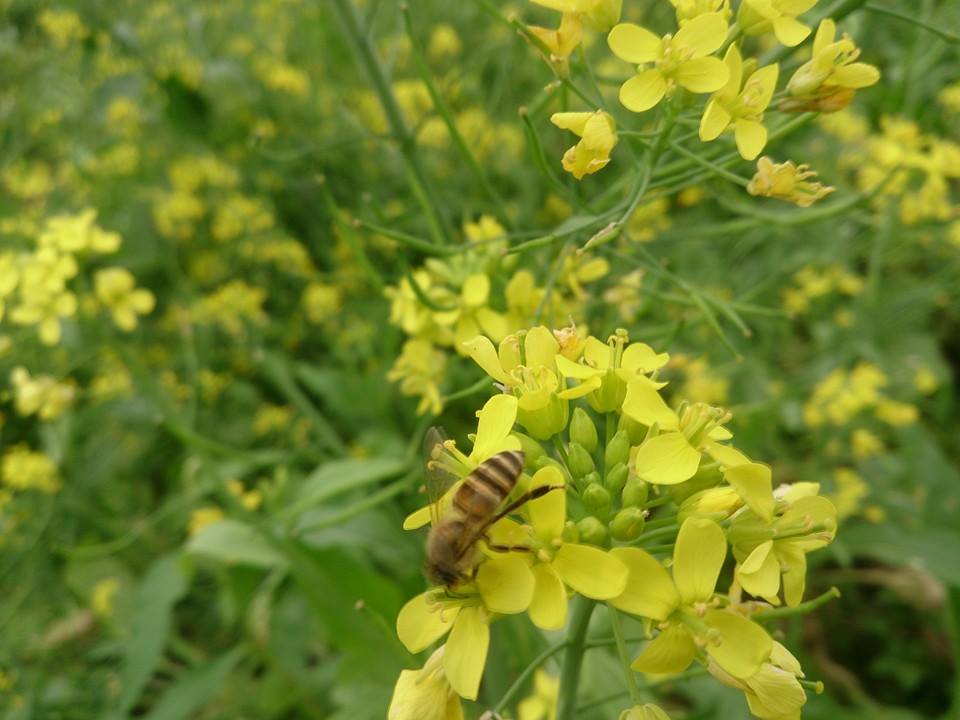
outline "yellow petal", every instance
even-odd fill
[[[566,490],[553,490],[542,496],[528,502],[525,507],[534,530],[539,537],[548,542],[561,536],[566,518]],[[536,472],[530,482],[529,488],[531,491],[539,487],[553,485],[565,486],[565,480],[559,469],[554,466],[546,466]]]
[[[743,77],[743,61],[739,50],[736,44],[731,44],[727,50],[723,59],[728,68],[729,74],[728,80],[726,85],[721,92],[725,96],[734,97],[739,93]]]
[[[660,71],[655,69],[648,69],[629,79],[621,87],[619,93],[620,102],[628,109],[634,112],[643,112],[655,106],[664,96],[667,86],[666,80]]]
[[[427,505],[409,514],[404,520],[402,526],[404,530],[414,530],[424,526],[430,522],[432,517],[431,506]]]
[[[699,58],[711,54],[720,48],[727,36],[727,23],[721,13],[715,12],[700,15],[686,22],[673,38],[673,46],[685,48],[693,52],[692,57]],[[724,66],[724,79],[718,87],[722,86],[726,81],[726,70]]]
[[[672,579],[666,569],[652,556],[639,548],[627,547],[616,547],[609,552],[628,567],[628,579],[623,593],[609,601],[613,606],[627,613],[660,621],[665,620],[679,604],[679,597]]]
[[[489,646],[489,627],[483,609],[478,607],[465,607],[458,614],[444,650],[443,661],[444,671],[451,686],[456,693],[465,699],[476,700]]]
[[[880,78],[880,71],[875,67],[865,63],[855,63],[844,66],[835,69],[830,78],[830,84],[848,88],[864,88],[876,84]]]
[[[428,647],[450,630],[457,615],[457,608],[446,608],[442,610],[427,605],[426,600],[429,593],[422,593],[408,601],[399,612],[397,619],[397,635],[409,652],[414,653],[420,652]]]
[[[723,131],[727,129],[731,121],[731,114],[715,99],[711,99],[707,104],[699,126],[699,136],[702,141],[709,142],[714,140],[721,135]]]
[[[550,330],[542,326],[536,326],[528,331],[524,340],[524,347],[527,367],[534,368],[542,366],[552,370],[555,366],[555,359],[559,351],[559,344]]]
[[[646,440],[637,450],[634,460],[636,473],[642,479],[653,484],[671,485],[680,483],[689,479],[696,473],[701,457],[700,453],[692,447],[684,435],[679,432],[668,432]]]
[[[508,385],[514,384],[512,380],[504,370],[500,363],[497,352],[489,338],[482,336],[478,336],[462,345],[469,355],[489,376],[501,383]]]
[[[759,69],[751,75],[750,82],[755,83],[759,86],[760,92],[756,95],[753,106],[756,109],[765,109],[769,104],[776,89],[776,85],[779,74],[779,67],[776,63]]]
[[[636,377],[627,384],[627,389],[622,408],[623,412],[629,417],[644,425],[651,426],[656,424],[662,429],[671,430],[677,428],[679,423],[676,413],[667,406],[656,385],[646,377]]]
[[[662,49],[662,39],[645,28],[632,23],[621,23],[612,28],[608,36],[608,44],[612,52],[621,59],[634,64],[640,64],[652,62],[660,56]]]
[[[779,525],[785,526],[803,523],[812,525],[822,524],[835,529],[831,532],[819,533],[811,536],[794,538],[787,541],[792,545],[802,549],[807,552],[824,547],[831,541],[835,532],[837,513],[836,508],[830,500],[821,496],[808,496],[800,498],[791,504],[778,521]]]
[[[673,577],[683,603],[687,605],[708,600],[714,591],[718,577],[726,556],[726,538],[721,528],[710,519],[691,517],[685,520],[680,528],[674,550]]]
[[[486,274],[482,273],[476,273],[467,277],[463,284],[461,292],[463,303],[469,307],[479,307],[486,304],[489,296],[490,288],[490,281]]]
[[[631,664],[631,668],[636,671],[655,674],[673,674],[681,672],[687,668],[694,660],[696,651],[694,640],[689,630],[680,625],[670,625],[645,647],[641,653]]]
[[[746,160],[752,161],[757,157],[766,145],[768,135],[767,130],[763,124],[754,120],[738,119],[735,124],[735,140],[740,155]]]
[[[782,569],[782,581],[785,601],[788,607],[794,607],[802,602],[805,589],[806,567],[807,569],[806,556],[803,550],[787,543],[775,544],[775,552]]]
[[[806,693],[794,675],[768,663],[764,663],[756,674],[749,678],[748,684],[755,696],[755,700],[747,694],[751,712],[759,717],[789,718],[799,717],[801,709],[806,702]]]
[[[594,113],[590,112],[563,112],[551,114],[550,121],[559,128],[571,131],[579,136],[583,136],[587,122]]]
[[[729,71],[724,63],[720,59],[713,57],[702,57],[688,60],[677,67],[672,76],[677,83],[689,91],[696,93],[705,93],[717,91],[725,85],[729,77]]]
[[[555,555],[552,565],[564,583],[577,592],[589,598],[603,600],[619,596],[623,592],[627,582],[628,572],[627,566],[614,556],[596,547],[571,543],[564,543]]]
[[[719,631],[721,638],[719,644],[708,643],[706,648],[709,655],[728,673],[738,679],[745,679],[755,674],[769,657],[772,649],[772,640],[764,629],[741,615],[722,610],[709,610],[704,617],[705,622],[713,629]]]
[[[541,563],[534,566],[532,570],[535,581],[535,586],[532,600],[528,610],[531,621],[538,627],[545,630],[557,630],[563,628],[566,622],[568,602],[566,589],[556,572],[550,564]]]
[[[506,316],[493,310],[488,307],[481,307],[476,309],[475,316],[476,320],[484,334],[494,340],[499,341],[508,333],[508,321]]]
[[[519,441],[515,441],[515,447],[508,447],[506,442],[512,430],[516,420],[518,403],[517,398],[511,395],[501,394],[489,399],[478,413],[478,427],[473,449],[470,455],[470,459],[478,463],[505,449],[519,449]]]
[[[631,344],[624,350],[621,360],[621,368],[630,372],[649,373],[661,368],[669,361],[669,353],[656,353],[648,344],[636,342]]]
[[[737,575],[744,589],[754,596],[766,598],[776,596],[780,586],[780,566],[773,551],[773,540],[759,544],[738,567]]]
[[[723,467],[731,467],[740,465],[750,463],[750,459],[745,455],[731,446],[721,444],[715,441],[716,438],[711,438],[704,443],[703,447],[706,452]],[[724,428],[715,428],[714,431]],[[715,434],[711,431],[711,435]]]
[[[514,552],[489,559],[481,564],[477,571],[476,584],[484,603],[489,610],[502,614],[513,614],[523,612],[529,607],[534,591],[534,577],[526,560]]]
[[[835,41],[836,27],[835,23],[832,19],[826,18],[820,22],[815,37],[813,45],[813,56],[815,57]]]
[[[769,466],[758,463],[749,463],[727,468],[723,471],[724,477],[737,492],[747,505],[765,522],[772,522],[775,503],[772,491],[772,472]]]
[[[795,47],[805,40],[811,31],[807,26],[792,17],[786,16],[781,16],[773,21],[774,34],[779,42],[787,47]]]

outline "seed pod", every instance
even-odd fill
[[[568,448],[568,457],[567,466],[573,478],[581,478],[595,470],[595,467],[593,459],[589,452],[581,445],[577,443],[571,443]]]
[[[624,507],[642,507],[647,501],[649,494],[649,484],[637,477],[631,477],[627,481],[622,492],[622,502]]]
[[[569,432],[571,442],[581,444],[590,454],[596,450],[598,442],[598,438],[596,426],[589,416],[586,411],[579,407],[574,409],[570,423]]]
[[[612,501],[611,494],[603,485],[598,482],[593,482],[586,487],[582,494],[582,499],[587,510],[594,516],[602,520],[606,520],[610,512]]]
[[[605,467],[610,468],[618,464],[626,464],[629,458],[630,446],[629,436],[625,430],[618,430],[607,444],[605,451]]]
[[[628,467],[624,464],[620,463],[608,470],[604,479],[604,484],[608,491],[615,497],[620,496],[625,486],[628,476]]]
[[[644,511],[636,507],[625,507],[617,513],[610,525],[611,533],[614,539],[621,541],[630,541],[636,539],[643,531],[645,523],[645,515]]]
[[[607,536],[607,528],[601,521],[592,516],[588,516],[577,522],[577,528],[581,542],[589,544],[601,546],[605,543]]]

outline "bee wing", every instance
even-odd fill
[[[446,433],[440,428],[435,426],[428,429],[425,435],[423,446],[423,452],[425,464],[425,484],[429,501],[431,524],[436,525],[442,513],[445,495],[456,481],[457,477],[444,468],[438,461],[443,451],[443,444],[447,439]]]

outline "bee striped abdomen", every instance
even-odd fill
[[[523,467],[523,453],[518,451],[504,451],[488,459],[474,470],[465,480],[454,496],[453,503],[457,510],[467,517],[476,520],[481,520],[490,516],[513,489]]]

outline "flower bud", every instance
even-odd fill
[[[587,516],[578,522],[576,528],[579,533],[580,541],[589,544],[601,546],[605,543],[607,536],[607,528],[601,521],[592,516]]]
[[[585,506],[592,515],[602,520],[606,520],[611,508],[612,500],[610,492],[604,486],[598,482],[593,482],[586,487],[582,493],[582,499]]]
[[[577,443],[583,446],[589,453],[593,453],[596,449],[598,442],[598,437],[596,427],[586,411],[579,407],[574,409],[570,423],[569,432],[571,442]]]
[[[538,440],[548,440],[567,426],[569,419],[569,406],[568,401],[551,394],[542,405],[532,408],[521,405],[517,412],[517,422],[525,428],[530,436]]]
[[[534,440],[530,437],[522,433],[516,432],[512,434],[520,440],[521,448],[525,455],[525,464],[530,467],[538,467],[537,462],[540,458],[545,456],[546,452],[543,448],[540,443]]]
[[[645,512],[637,507],[625,507],[617,513],[610,525],[611,533],[614,539],[621,541],[630,541],[636,539],[643,531],[645,523]]]
[[[618,430],[607,444],[605,451],[605,467],[611,468],[618,464],[626,464],[629,458],[630,445],[630,441],[627,433],[622,430]]]
[[[562,538],[563,542],[577,543],[580,542],[580,534],[575,522],[571,520],[566,520],[562,534]]]
[[[593,409],[601,413],[618,411],[622,405],[626,395],[626,383],[619,377],[614,368],[609,368],[602,378],[600,387],[587,395],[586,399]]]
[[[614,496],[619,496],[623,490],[627,481],[628,475],[628,468],[624,463],[618,463],[608,470],[604,479],[604,484],[608,491]]]
[[[642,507],[647,501],[649,494],[649,484],[638,477],[629,477],[622,492],[622,503],[624,507]]]
[[[594,471],[595,467],[593,459],[589,452],[579,443],[574,442],[569,445],[567,453],[567,466],[573,478],[576,479],[581,478]]]
[[[582,493],[592,484],[599,484],[601,481],[601,477],[597,471],[593,471],[584,476],[576,481],[577,490]]]

